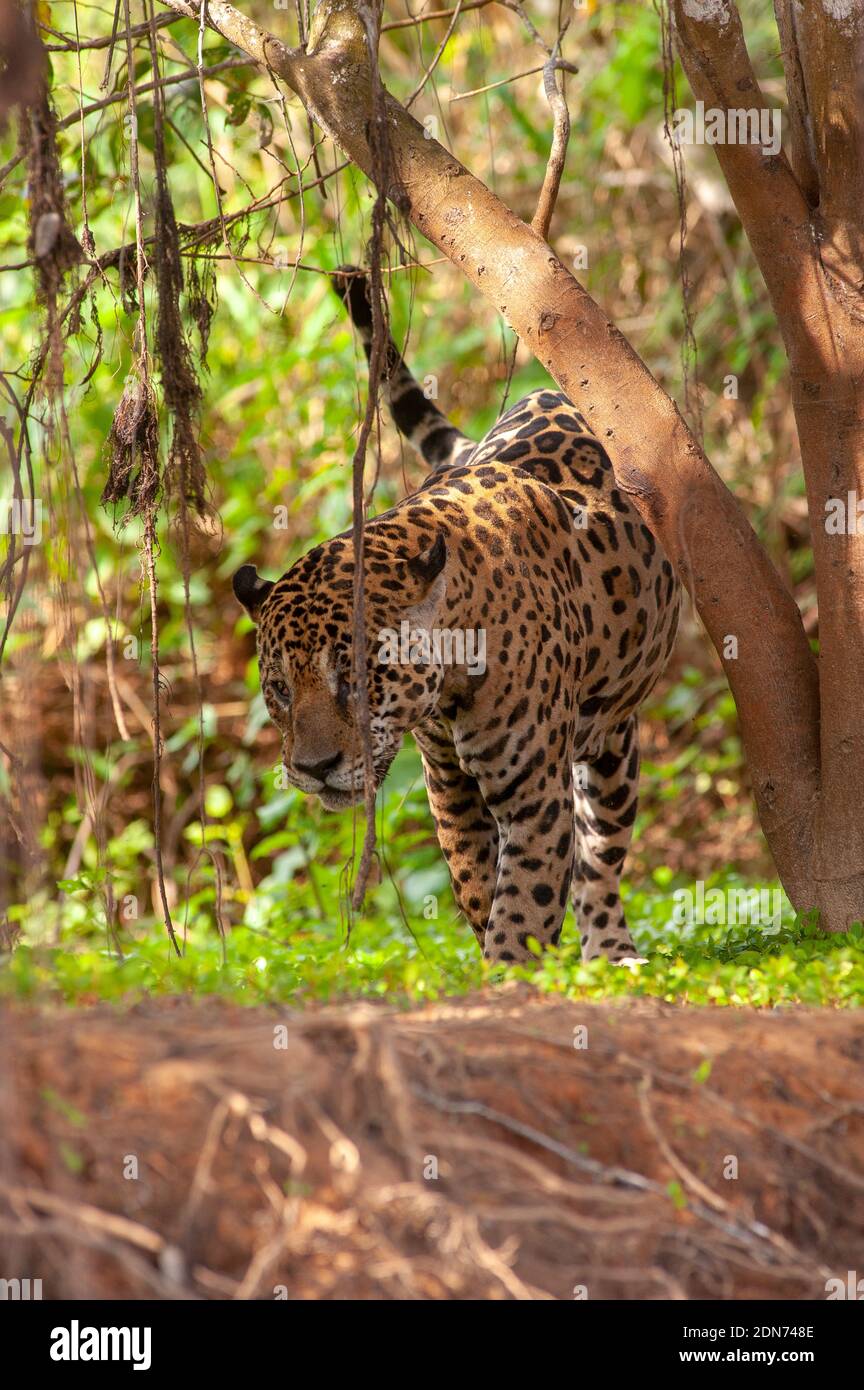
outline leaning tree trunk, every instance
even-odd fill
[[[777,0],[793,115],[792,166],[783,155],[765,157],[757,146],[717,146],[721,164],[770,293],[789,356],[811,517],[821,621],[821,661],[814,662],[795,603],[733,498],[671,401],[629,344],[535,230],[520,220],[388,95],[385,105],[393,184],[385,191],[414,224],[485,295],[587,417],[610,450],[619,486],[628,492],[688,586],[725,669],[734,696],[761,821],[783,885],[796,909],[820,909],[822,927],[840,931],[864,915],[864,732],[856,720],[864,679],[864,541],[826,534],[825,498],[864,493],[861,393],[862,368],[861,139],[856,124],[855,62],[864,25],[864,0],[842,18],[849,6],[809,6],[806,22],[794,0]],[[304,50],[290,50],[223,0],[207,0],[205,22],[288,83],[316,121],[367,175],[374,176],[369,134],[373,114],[372,77],[381,0],[321,0]],[[695,94],[721,108],[761,102],[734,5],[728,0],[672,0],[679,48]],[[170,7],[200,20],[198,0],[166,0]],[[737,636],[737,659],[727,657],[729,635]]]
[[[842,927],[863,916],[864,890],[864,518],[859,536],[855,502],[847,516],[846,534],[827,530],[826,502],[864,498],[864,134],[864,0],[841,4],[801,5],[798,0],[774,0],[785,66],[791,140],[789,156],[765,157],[758,145],[716,145],[719,161],[769,292],[790,363],[793,401],[805,479],[819,603],[819,792],[813,800],[787,806],[784,815],[799,816],[807,831],[807,876],[827,927]],[[731,0],[673,0],[680,57],[696,97],[721,110],[765,106],[748,57],[738,12]],[[780,682],[786,677],[782,666],[774,673]]]

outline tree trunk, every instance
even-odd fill
[[[630,345],[534,230],[521,221],[388,95],[386,109],[394,182],[387,195],[491,302],[592,424],[611,454],[619,486],[631,496],[687,585],[720,657],[734,694],[762,826],[788,897],[799,911],[818,907],[824,929],[841,930],[864,917],[864,732],[856,723],[856,701],[864,687],[864,568],[858,536],[828,536],[824,501],[854,488],[864,497],[864,436],[861,405],[861,145],[849,134],[856,114],[854,48],[843,26],[862,32],[862,15],[842,20],[814,10],[789,52],[790,101],[794,100],[792,168],[784,156],[764,157],[758,145],[717,146],[720,162],[769,289],[789,356],[811,517],[822,623],[820,664],[813,659],[796,605],[732,496],[667,396]],[[323,130],[370,177],[371,63],[367,29],[377,32],[378,11],[365,0],[321,0],[305,50],[290,50],[222,0],[208,0],[206,23],[285,80]],[[697,97],[721,107],[761,102],[734,5],[726,0],[674,0],[673,11],[682,58]],[[781,25],[801,24],[795,0],[777,0]],[[198,0],[167,0],[171,7],[199,20]],[[737,658],[724,656],[725,637],[737,637]],[[852,149],[835,132],[839,111]]]
[[[790,156],[765,157],[757,145],[716,145],[716,154],[767,286],[790,362],[793,400],[807,493],[820,616],[819,702],[819,796],[797,808],[808,824],[808,863],[826,928],[844,927],[864,914],[864,535],[858,535],[855,503],[848,511],[846,533],[830,533],[826,525],[828,500],[864,499],[864,153],[862,63],[864,56],[864,4],[803,6],[795,0],[774,0],[785,65],[791,139]],[[696,98],[720,109],[766,106],[748,58],[739,16],[732,0],[673,0],[678,49]]]

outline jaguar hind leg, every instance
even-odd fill
[[[638,802],[639,748],[638,720],[635,714],[608,732],[602,753],[594,759],[574,765],[574,792],[577,851],[573,880],[573,901],[579,928],[583,960],[604,956],[614,962],[632,961],[638,956],[626,922],[620,898],[620,879],[633,828]]]

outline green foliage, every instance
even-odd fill
[[[86,906],[89,881],[69,889],[71,896],[52,941],[35,944],[29,935],[0,971],[0,991],[26,998],[58,998],[71,1003],[130,1000],[147,993],[219,994],[242,1004],[289,1003],[295,1006],[339,996],[386,998],[391,1002],[418,1002],[515,979],[527,981],[540,992],[592,1000],[648,996],[679,1004],[766,1008],[796,1004],[847,1007],[864,1005],[864,926],[857,924],[844,936],[826,936],[812,920],[794,920],[786,903],[782,921],[775,926],[686,927],[675,924],[668,874],[658,873],[665,887],[624,893],[636,944],[649,958],[631,970],[600,960],[582,964],[572,918],[567,922],[563,944],[528,966],[485,967],[468,926],[458,918],[438,863],[423,853],[374,892],[370,904],[351,929],[320,905],[337,901],[338,865],[318,867],[316,842],[291,843],[283,830],[262,853],[277,850],[276,869],[249,905],[245,925],[232,930],[224,946],[209,928],[206,900],[199,898],[190,920],[182,958],[174,957],[160,924],[152,917],[129,929],[120,956],[107,942]],[[385,848],[397,865],[412,842],[405,826]],[[417,906],[432,894],[438,898],[438,918],[429,921]],[[727,891],[748,886],[728,875],[709,884]],[[694,1075],[697,1082],[707,1081],[711,1065],[703,1062]]]

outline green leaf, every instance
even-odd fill
[[[233,807],[233,799],[230,791],[226,786],[218,784],[211,784],[205,790],[205,808],[207,815],[219,819],[227,815]]]

